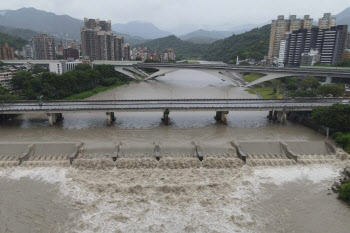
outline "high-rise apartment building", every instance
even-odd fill
[[[346,49],[350,49],[350,32],[348,32],[347,37]]]
[[[29,45],[25,45],[27,46],[23,46],[22,49],[22,54],[25,60],[26,59],[32,59],[33,57],[33,51],[31,46]]]
[[[131,58],[130,48],[130,44],[129,43],[125,43],[123,46],[123,60],[130,60]]]
[[[114,37],[113,32],[109,31],[98,31],[97,34],[97,60],[115,60],[114,58],[115,54],[114,45]]]
[[[33,58],[39,60],[55,60],[56,58],[56,54],[55,37],[44,34],[39,34],[41,35],[35,36],[32,39],[33,54]]]
[[[279,49],[281,40],[283,40],[286,32],[288,31],[289,25],[288,21],[286,21],[282,15],[278,16],[277,20],[273,20],[271,26],[270,38],[269,47],[268,57],[271,63],[272,61],[273,63],[273,59],[279,55]]]
[[[9,43],[4,43],[3,43],[1,48],[0,46],[0,60],[13,60],[14,58],[14,49],[7,44]]]
[[[305,15],[303,19],[301,21],[301,27],[302,29],[306,29],[311,30],[311,29],[313,26],[313,18],[310,18],[310,15]]]
[[[64,49],[63,54],[63,59],[66,60],[71,58],[75,60],[79,59],[79,50],[72,48],[66,48],[68,49]]]
[[[120,35],[114,38],[115,55],[115,60],[123,60],[123,55],[124,41],[124,37]]]
[[[286,58],[284,62],[287,66],[297,66],[301,65],[302,61],[302,55],[309,56],[313,58],[318,57],[321,64],[334,64],[338,61],[343,59],[344,52],[346,44],[346,40],[348,27],[347,25],[340,25],[326,30],[321,30],[318,28],[313,28],[310,30],[302,29],[292,32],[287,38],[287,53]]]
[[[285,39],[285,33],[290,32],[301,29],[310,29],[312,28],[313,20],[309,15],[305,15],[303,19],[298,19],[295,15],[291,15],[287,21],[282,14],[281,16],[278,16],[277,20],[273,20],[271,26],[270,39],[268,56],[270,63],[276,61],[279,55],[280,45],[281,41]]]
[[[331,13],[325,13],[323,17],[319,19],[319,21],[318,25],[319,29],[323,30],[326,29],[330,29],[332,27],[336,26],[336,18],[331,16]]]
[[[81,42],[82,40],[81,48],[83,59],[96,60],[130,60],[130,52],[124,56],[123,55],[125,50],[124,45],[124,38],[121,36],[114,36],[111,27],[111,21],[101,21],[98,19],[90,19],[84,18],[84,27],[81,28]],[[130,44],[129,47],[130,50]]]

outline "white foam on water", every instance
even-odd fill
[[[316,165],[302,166],[280,167],[258,168],[254,169],[254,176],[258,179],[260,183],[271,183],[279,185],[290,182],[295,182],[301,180],[305,180],[310,181],[314,183],[319,183],[326,180],[339,176],[339,172],[341,167],[334,165],[322,165],[314,164]]]
[[[195,168],[170,170],[164,169],[134,169],[90,170],[71,168],[50,167],[26,168],[15,168],[0,170],[0,177],[12,179],[18,179],[25,177],[58,185],[63,196],[70,198],[74,205],[82,210],[82,215],[77,217],[77,227],[73,231],[82,233],[105,232],[254,232],[260,225],[264,224],[263,219],[255,219],[252,214],[254,210],[254,204],[269,196],[261,194],[263,184],[271,183],[276,185],[303,180],[318,183],[328,179],[338,177],[340,168],[334,165],[320,165],[302,166],[298,165],[289,167],[252,167],[245,166],[239,169],[199,169]]]

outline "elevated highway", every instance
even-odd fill
[[[186,69],[197,70],[212,74],[220,78],[232,78],[232,75],[243,72],[253,72],[265,74],[266,75],[246,85],[248,87],[267,81],[279,78],[293,76],[301,76],[305,77],[310,76],[325,77],[328,82],[332,82],[332,77],[343,78],[350,78],[350,69],[342,68],[296,67],[297,68],[282,67],[284,68],[276,67],[244,66],[240,66],[223,64],[188,64],[166,63],[142,63],[138,61],[93,61],[92,64],[96,65],[100,65],[104,64],[109,65],[113,65],[117,71],[122,73],[134,79],[141,80],[152,80],[171,72],[172,72],[182,69]],[[4,64],[24,65],[28,63],[44,65],[51,63],[60,62],[57,60],[3,60]],[[154,68],[159,70],[157,72],[149,75],[141,70],[145,68]],[[233,80],[238,86],[241,82],[236,82]]]
[[[336,103],[349,104],[350,100],[341,98],[308,98],[306,99],[171,99],[149,100],[115,100],[93,101],[52,101],[42,102],[34,101],[12,102],[2,102],[0,109],[0,115],[5,116],[19,114],[32,114],[43,113],[49,116],[50,125],[63,119],[62,113],[75,112],[105,112],[107,117],[107,123],[110,124],[115,120],[114,113],[117,112],[163,112],[163,118],[167,123],[169,112],[175,111],[216,111],[216,119],[226,124],[228,111],[269,111],[271,116],[280,119],[281,122],[285,121],[287,112],[310,111],[318,107],[323,107],[330,106]]]

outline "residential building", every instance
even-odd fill
[[[125,43],[123,46],[123,60],[130,60],[131,58],[130,48],[130,44],[129,43]]]
[[[69,58],[73,58],[74,60],[79,59],[79,51],[76,49],[70,48],[66,48],[68,49],[64,49],[63,54],[63,59],[66,60]]]
[[[329,29],[332,27],[336,26],[336,18],[331,16],[331,13],[325,13],[323,17],[319,19],[319,21],[318,26],[320,30]]]
[[[109,31],[101,31],[97,32],[97,60],[115,60],[114,58],[115,54],[114,45],[114,39],[113,32]]]
[[[306,53],[302,53],[301,57],[300,66],[312,66],[319,62],[320,58],[320,56],[317,50],[311,50],[311,51]]]
[[[313,19],[309,17],[311,16],[309,15],[305,15],[303,19],[301,21],[301,27],[302,29],[306,29],[311,30],[311,29],[313,26]]]
[[[50,36],[45,34],[41,34],[32,38],[33,54],[33,58],[37,60],[55,60],[56,58],[56,51],[55,40],[53,36]]]
[[[1,86],[7,89],[11,90],[12,88],[11,80],[12,80],[14,73],[12,72],[0,72],[0,86]]]
[[[3,43],[1,48],[0,46],[0,60],[13,60],[14,58],[14,49],[7,44],[9,43],[4,43]]]
[[[114,54],[115,60],[121,61],[122,59],[123,61],[123,53],[124,41],[124,37],[120,35],[119,35],[115,37],[114,40],[115,56]]]
[[[334,64],[338,61],[343,59],[344,52],[346,44],[346,40],[348,27],[347,25],[341,25],[325,30],[321,30],[318,28],[312,28],[311,30],[303,29],[298,30],[294,31],[288,36],[287,42],[287,51],[286,60],[283,62],[288,66],[298,66],[310,63],[310,59],[312,58],[311,64],[319,61],[322,64]],[[303,61],[302,63],[302,56],[304,54]]]
[[[81,31],[81,42],[82,42],[81,46],[81,50],[83,59],[92,60],[96,60],[97,58],[97,30],[85,28],[82,28]]]
[[[279,53],[280,43],[282,39],[283,41],[286,32],[288,31],[289,23],[285,20],[283,15],[279,15],[277,19],[272,21],[271,28],[269,45],[268,58],[271,63],[272,63],[275,57],[278,57]]]
[[[281,16],[278,16],[277,20],[273,20],[271,26],[270,38],[269,47],[268,58],[271,64],[272,63],[279,63],[278,59],[281,41],[285,39],[286,32],[290,32],[295,31],[301,29],[311,29],[313,24],[313,20],[309,15],[305,15],[303,19],[299,19],[294,15],[289,16],[288,20],[285,19],[283,15],[279,15]]]
[[[347,37],[346,49],[350,49],[350,32],[348,32]]]
[[[83,59],[94,60],[123,60],[124,42],[124,38],[120,36],[116,37],[113,34],[111,27],[111,21],[101,21],[98,19],[90,19],[84,18],[84,27],[81,28],[81,42],[82,40],[81,49]],[[130,58],[130,51],[129,56]]]
[[[278,62],[278,67],[284,67],[285,65],[285,64],[287,57],[288,40],[288,39],[284,40],[281,40],[279,53]]]
[[[22,49],[22,54],[25,60],[26,59],[28,60],[33,58],[33,51],[31,46],[29,45],[25,45],[27,46],[23,46]]]

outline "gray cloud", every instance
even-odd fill
[[[163,29],[171,31],[180,28],[189,28],[189,30],[203,27],[212,29],[223,30],[237,25],[248,24],[259,24],[268,22],[280,14],[296,14],[300,16],[306,14],[310,14],[313,18],[317,19],[325,12],[330,12],[336,14],[350,6],[349,0],[334,0],[330,1],[310,0],[286,0],[282,1],[270,0],[163,0],[14,0],[8,1],[2,0],[1,5],[2,9],[17,9],[23,7],[31,7],[60,14],[67,14],[73,17],[78,18],[91,17],[112,20],[112,23],[124,23],[130,21],[138,20],[151,22]]]

